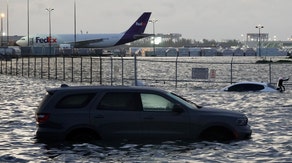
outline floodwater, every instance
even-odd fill
[[[273,93],[269,92],[261,93],[250,92],[244,93],[232,93],[219,91],[220,87],[209,85],[208,90],[204,89],[186,88],[164,88],[183,95],[200,105],[217,107],[241,112],[247,115],[253,131],[252,138],[248,140],[228,142],[230,143],[184,141],[142,142],[100,142],[92,143],[72,144],[65,142],[60,142],[53,144],[46,144],[37,142],[34,138],[36,129],[34,114],[35,110],[45,93],[45,87],[56,87],[62,85],[62,81],[49,80],[20,77],[5,75],[0,75],[0,162],[164,162],[162,163],[171,162],[244,162],[292,162],[292,122],[291,118],[292,114],[292,92],[291,87],[287,87],[287,91],[283,93]],[[65,82],[70,85],[81,85],[78,83],[71,83]]]

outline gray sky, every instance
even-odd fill
[[[243,39],[242,34],[251,33],[258,33],[258,29],[254,27],[259,24],[264,26],[261,32],[268,33],[272,39],[275,35],[278,40],[286,40],[292,36],[292,0],[76,0],[77,8],[77,32],[81,31],[91,33],[115,33],[124,31],[145,11],[152,11],[151,19],[159,19],[155,26],[156,33],[181,33],[183,37],[197,40],[206,39],[213,39],[220,41],[223,39]],[[63,33],[74,33],[73,22],[73,13],[74,0],[29,0],[30,4],[30,34],[44,33],[48,33],[48,13],[44,8],[54,8],[52,15],[52,33],[60,34]],[[6,13],[6,4],[8,1],[9,11],[9,35],[27,35],[27,0],[0,0],[0,12]],[[152,24],[147,24],[146,33],[152,33]],[[4,29],[6,32],[6,18],[4,18]]]

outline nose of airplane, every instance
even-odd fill
[[[19,46],[21,46],[19,44],[19,40],[18,40],[14,43]]]
[[[14,43],[19,46],[23,46],[23,41],[19,40],[18,40]]]

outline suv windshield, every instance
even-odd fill
[[[187,99],[172,92],[170,92],[169,95],[173,97],[175,99],[179,101],[185,105],[186,105],[191,108],[196,109],[198,109],[202,107],[193,102]]]

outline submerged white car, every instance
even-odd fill
[[[270,83],[260,82],[254,82],[244,81],[246,82],[241,82],[235,83],[222,89],[224,91],[231,91],[240,92],[251,91],[268,92],[278,92],[277,88],[271,84]]]

